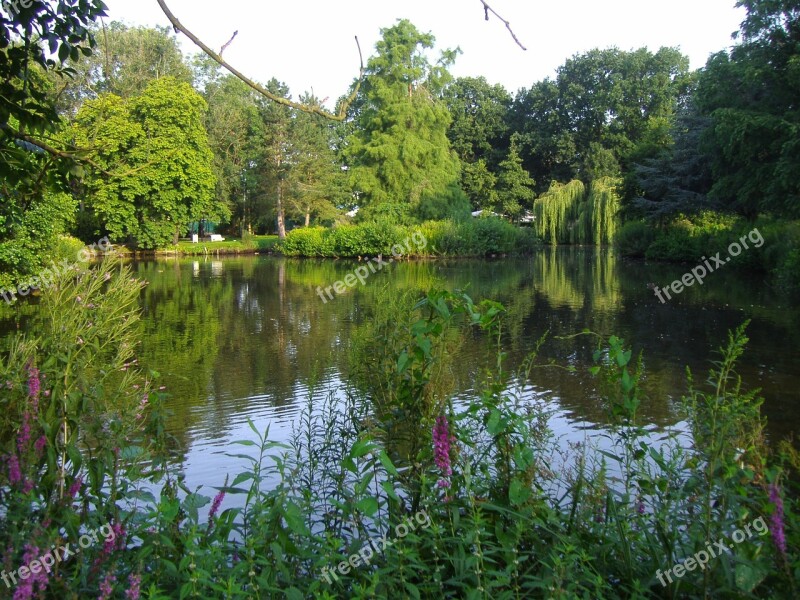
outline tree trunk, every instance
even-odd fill
[[[305,220],[304,225],[305,227],[309,227],[310,223],[310,211],[306,211],[305,216]]]
[[[282,183],[279,181],[277,185],[277,204],[276,202],[277,218],[278,234],[280,239],[284,239],[286,235],[285,224],[284,210],[283,206],[282,191]]]

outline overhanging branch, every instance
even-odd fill
[[[485,20],[488,21],[490,20],[489,13],[491,13],[497,17],[501,22],[503,22],[515,42],[522,50],[526,51],[527,49],[519,40],[516,36],[511,27],[509,21],[506,20],[500,15],[484,0],[480,0],[483,6],[485,15]]]
[[[163,0],[156,0],[166,16],[175,29],[181,32],[216,62],[261,95],[276,103],[309,113],[318,115],[336,121],[343,121],[346,117],[347,110],[357,96],[364,73],[363,58],[358,38],[355,38],[358,49],[360,61],[360,72],[355,88],[345,101],[341,104],[338,113],[334,114],[318,106],[301,103],[273,94],[261,85],[246,76],[224,60],[221,55],[217,53],[184,26],[174,15]]]

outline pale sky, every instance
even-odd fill
[[[451,71],[456,76],[484,76],[491,83],[500,83],[513,93],[555,73],[555,69],[573,55],[595,48],[618,47],[624,51],[646,46],[655,52],[660,46],[677,46],[690,58],[692,68],[701,68],[710,54],[731,46],[731,36],[744,18],[744,10],[735,8],[733,0],[489,0],[489,4],[508,21],[527,51],[518,48],[500,20],[485,21],[480,0],[167,0],[167,4],[178,19],[211,47],[218,50],[237,29],[239,34],[224,54],[228,62],[252,78],[263,83],[273,76],[289,85],[293,96],[312,89],[318,98],[331,98],[327,103],[330,107],[358,74],[358,56],[353,36],[359,37],[365,60],[372,54],[381,28],[393,25],[398,18],[408,18],[419,30],[435,34],[437,49],[460,47],[463,52]],[[170,25],[155,0],[106,0],[110,20],[119,20],[131,25]],[[178,34],[185,52],[199,51],[184,35]]]

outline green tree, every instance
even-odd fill
[[[233,75],[222,75],[206,79],[203,95],[208,105],[205,123],[214,157],[213,166],[217,184],[215,191],[217,202],[230,206],[232,223],[240,233],[252,232],[255,203],[254,194],[257,151],[255,145],[259,120],[256,93]],[[205,64],[210,63],[218,75],[219,67],[207,58]]]
[[[54,101],[54,79],[61,81],[81,55],[91,53],[95,43],[91,30],[92,23],[105,13],[105,5],[100,0],[89,0],[79,3],[62,0],[56,2],[17,3],[14,10],[3,9],[0,21],[0,271],[0,285],[7,285],[40,267],[54,243],[74,217],[75,202],[65,195],[74,176],[79,173],[74,153],[53,146],[51,139],[61,125]],[[48,72],[57,73],[56,78],[49,78]]]
[[[119,164],[125,165],[127,171],[115,177],[107,177],[93,170],[86,181],[88,203],[106,226],[113,240],[131,242],[142,248],[151,249],[177,242],[179,236],[187,231],[189,223],[203,219],[219,221],[229,217],[229,209],[214,198],[215,178],[212,169],[212,154],[203,122],[206,104],[202,97],[187,84],[167,76],[150,82],[142,95],[126,100],[114,95],[105,95],[94,101],[87,101],[79,111],[72,133],[83,145],[94,147],[98,165],[104,168]]]
[[[295,111],[291,132],[292,154],[292,166],[287,179],[288,185],[286,203],[287,214],[307,226],[311,223],[312,217],[319,221],[329,222],[334,221],[342,215],[337,206],[344,203],[347,195],[344,175],[333,145],[333,132],[331,123],[319,115],[305,112]],[[306,95],[300,97],[300,102],[309,106],[319,105],[319,99]]]
[[[260,98],[258,109],[260,118],[258,126],[258,131],[255,140],[257,156],[256,160],[258,172],[255,198],[258,208],[257,218],[260,224],[272,231],[276,223],[279,237],[283,239],[286,233],[286,209],[287,179],[292,166],[291,153],[291,141],[292,113],[289,107]],[[290,98],[289,87],[273,78],[266,84],[266,89],[278,97]]]
[[[123,98],[130,98],[142,94],[150,82],[161,77],[170,76],[182,82],[192,83],[192,71],[184,59],[173,32],[167,27],[130,27],[117,21],[113,21],[104,28],[94,28],[93,32],[98,42],[94,53],[82,57],[73,65],[75,73],[58,92],[58,106],[61,112],[71,116],[75,115],[83,102],[104,93],[112,93]]]
[[[515,101],[511,119],[514,130],[520,134],[520,151],[525,165],[536,180],[544,184],[553,180],[563,181],[579,178],[589,181],[595,178],[616,175],[618,171],[627,172],[633,162],[656,154],[671,143],[670,131],[676,111],[685,103],[693,82],[687,58],[674,48],[661,48],[655,54],[644,48],[629,52],[614,48],[603,50],[596,49],[573,57],[559,68],[556,80],[545,80],[520,93]]]
[[[510,95],[500,84],[490,85],[484,77],[464,77],[456,79],[445,88],[444,98],[453,119],[447,134],[452,146],[462,163],[461,186],[475,208],[488,208],[495,203],[491,189],[495,185],[498,166],[503,159],[509,145],[508,132],[508,115],[512,100]]]
[[[513,137],[507,158],[500,163],[497,181],[497,206],[495,211],[507,216],[516,221],[526,209],[531,208],[534,195],[534,181],[523,167],[515,139]]]
[[[444,51],[435,66],[429,63],[425,51],[433,48],[435,39],[430,33],[422,34],[408,20],[400,20],[395,26],[381,30],[382,38],[376,45],[377,54],[369,59],[361,93],[363,97],[357,116],[357,129],[348,139],[345,155],[350,168],[351,179],[364,215],[387,210],[381,205],[395,205],[400,213],[414,210],[425,196],[446,195],[449,187],[458,182],[460,165],[458,159],[451,149],[447,134],[451,118],[446,105],[441,97],[445,85],[451,78],[447,70],[456,57],[456,51]]]
[[[740,35],[742,41],[729,52],[721,52],[710,58],[699,80],[697,101],[702,114],[710,116],[713,122],[704,139],[704,148],[711,159],[714,179],[709,195],[729,209],[752,219],[763,211],[796,218],[800,213],[800,183],[796,175],[800,169],[800,117],[797,110],[797,99],[800,94],[800,3],[796,0],[742,0],[736,4],[747,9],[747,17],[742,25]]]

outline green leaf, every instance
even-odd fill
[[[356,507],[362,512],[371,517],[379,510],[380,506],[378,502],[375,498],[371,497],[365,497],[360,500],[356,503]]]

